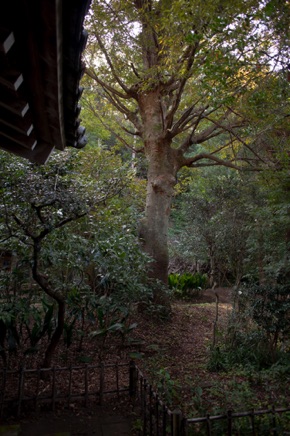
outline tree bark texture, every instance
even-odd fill
[[[141,96],[139,100],[139,105],[143,123],[143,137],[146,155],[148,162],[146,207],[145,208],[145,215],[140,227],[140,237],[142,241],[144,249],[153,259],[149,275],[150,276],[160,280],[166,284],[168,280],[168,266],[169,262],[168,249],[168,233],[169,219],[172,199],[176,182],[177,166],[177,155],[175,150],[171,148],[171,142],[164,131],[162,117],[159,94],[155,90],[151,95]]]
[[[39,273],[39,259],[41,248],[41,243],[44,236],[40,237],[33,238],[34,247],[33,256],[33,264],[32,273],[34,279],[48,296],[52,298],[57,304],[58,310],[58,316],[57,325],[55,330],[52,336],[46,349],[44,359],[42,365],[43,368],[49,368],[51,365],[52,358],[55,351],[58,345],[63,332],[64,327],[65,315],[65,298],[56,291],[52,289],[48,281],[47,277]]]
[[[58,306],[58,315],[57,326],[52,336],[45,352],[45,354],[42,366],[44,368],[49,368],[51,365],[52,358],[61,338],[62,334],[63,334],[65,315],[65,305],[64,301],[57,300]]]

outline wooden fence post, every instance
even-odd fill
[[[86,363],[85,368],[85,372],[84,377],[85,375],[84,381],[85,387],[85,391],[84,395],[85,399],[85,407],[88,407],[88,395],[89,397],[88,390],[88,366]]]
[[[172,436],[181,436],[182,434],[182,412],[179,410],[177,409],[172,412]]]
[[[272,435],[277,436],[278,433],[277,432],[276,423],[277,425],[276,420],[276,414],[275,407],[276,406],[272,405],[272,421],[273,429],[272,427],[273,433],[274,434]]]
[[[1,388],[2,392],[0,392],[1,401],[0,414],[0,418],[4,417],[3,416],[4,410],[4,403],[6,391],[7,372],[7,367],[3,368],[3,375],[2,386]]]
[[[21,408],[23,396],[24,383],[25,371],[25,367],[23,366],[21,366],[19,370],[19,374],[18,393],[18,402],[17,413],[17,417],[19,417],[21,413]]]
[[[211,434],[211,423],[210,416],[208,413],[206,417],[206,421],[207,435],[210,436],[211,436],[212,432]]]
[[[56,383],[56,370],[55,366],[53,366],[52,371],[52,409],[53,413],[55,410],[55,406],[57,394]]]
[[[227,424],[228,428],[227,432],[228,436],[231,436],[232,434],[232,412],[233,411],[229,410],[227,412]]]
[[[104,380],[105,376],[104,371],[104,365],[102,361],[100,364],[99,370],[100,368],[100,377],[99,381],[100,385],[99,392],[100,392],[99,397],[99,404],[101,405],[103,404],[104,386]]]
[[[163,404],[162,409],[162,435],[165,436],[166,436],[167,421],[168,413],[167,415],[167,410],[165,404]]]
[[[143,435],[147,435],[147,412],[148,414],[147,407],[147,385],[148,387],[147,380],[145,379],[142,380],[143,388],[143,397],[142,404],[143,422]],[[150,409],[149,412],[150,414]]]
[[[255,427],[255,420],[254,409],[252,409],[252,411],[250,415],[250,419],[252,428],[252,435],[255,436],[256,436]]]
[[[136,396],[137,392],[137,378],[138,380],[137,373],[137,369],[134,361],[130,361],[129,374],[129,394],[131,398]]]

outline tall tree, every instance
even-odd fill
[[[245,167],[253,168],[259,158],[255,140],[259,134],[259,128],[249,129],[247,115],[244,107],[246,96],[268,79],[271,68],[283,61],[282,50],[273,50],[274,30],[272,9],[264,11],[269,2],[250,1],[198,0],[140,0],[120,1],[94,0],[88,22],[90,34],[86,58],[88,63],[87,74],[88,87],[94,96],[95,111],[101,122],[108,130],[115,129],[111,119],[117,118],[118,128],[114,130],[119,141],[138,153],[145,153],[148,162],[147,181],[147,194],[145,214],[140,226],[140,235],[146,252],[152,256],[151,275],[167,283],[168,253],[168,225],[171,203],[178,172],[184,166],[192,168],[203,166],[224,165],[234,168]],[[97,111],[97,106],[100,101],[108,103]],[[276,115],[274,122],[279,122]]]

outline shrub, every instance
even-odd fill
[[[177,298],[186,299],[199,295],[200,291],[205,287],[207,281],[207,277],[205,274],[197,273],[193,274],[186,272],[182,274],[174,273],[169,274],[168,280],[169,286],[173,291],[174,294]]]
[[[262,286],[255,283],[243,285],[237,292],[237,307],[232,313],[228,326],[225,342],[222,348],[218,349],[214,348],[211,350],[208,368],[213,371],[225,369],[229,369],[234,365],[241,365],[253,368],[256,370],[267,369],[277,368],[284,373],[289,373],[289,364],[285,364],[289,358],[289,351],[288,346],[290,339],[290,301],[289,297],[290,286],[285,284],[265,285]]]
[[[239,290],[239,308],[240,312],[244,312],[265,334],[268,340],[270,350],[273,355],[276,352],[279,344],[289,338],[290,334],[290,284],[260,285],[255,284],[251,285],[246,285]]]

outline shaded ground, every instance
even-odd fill
[[[97,415],[96,412],[91,416],[77,416],[70,413],[56,417],[53,413],[44,415],[37,421],[22,423],[20,436],[39,436],[58,434],[77,436],[121,436],[130,435],[130,421],[122,416],[109,414],[99,409]]]
[[[80,417],[68,413],[59,417],[52,413],[48,414],[43,414],[40,418],[18,424],[2,426],[0,424],[0,434],[3,436],[84,436],[123,436],[131,434],[131,425],[129,420],[119,415],[113,415],[104,413],[101,409],[99,413],[92,416],[86,416]]]
[[[140,339],[144,341],[144,345],[140,349],[145,355],[137,363],[148,378],[163,394],[164,399],[170,404],[172,408],[179,407],[189,416],[203,416],[207,413],[216,413],[228,410],[242,411],[253,408],[258,409],[266,408],[271,404],[278,406],[289,404],[290,400],[290,392],[289,375],[263,371],[258,372],[243,366],[226,371],[211,372],[208,365],[211,351],[214,341],[218,351],[218,346],[224,342],[226,330],[232,311],[232,289],[219,288],[214,291],[205,290],[199,298],[191,302],[176,302],[173,306],[173,316],[170,322],[155,322],[149,318],[138,318],[139,324],[134,334]],[[214,339],[214,327],[217,316],[216,333]],[[218,296],[218,306],[216,297],[215,291]]]
[[[250,407],[259,408],[272,403],[281,405],[290,400],[289,382],[282,380],[270,380],[262,374],[249,374],[247,377],[243,371],[235,370],[231,372],[210,372],[208,368],[209,352],[214,340],[213,327],[218,315],[217,332],[215,338],[216,342],[220,342],[232,310],[232,295],[230,289],[216,289],[218,301],[215,293],[210,290],[205,290],[199,298],[190,302],[174,302],[172,319],[166,322],[152,316],[136,314],[133,320],[139,323],[132,336],[135,345],[122,347],[119,342],[109,341],[103,352],[104,361],[129,361],[131,351],[143,358],[137,359],[137,364],[148,379],[159,391],[171,408],[179,407],[189,416],[200,416],[221,409],[245,410]],[[130,434],[129,417],[133,423],[137,420],[128,398],[108,405],[105,409],[80,413],[78,407],[59,416],[49,415],[42,415],[41,421],[35,419],[32,426],[28,419],[22,421],[24,436],[49,435],[56,431],[78,436],[100,435],[104,436]],[[68,352],[62,345],[55,356],[54,365],[63,365],[63,355],[67,365],[74,363],[79,359],[80,353],[72,347]],[[96,343],[89,341],[84,344],[86,356],[91,356],[93,363],[98,361],[98,353],[96,353]],[[10,420],[9,424],[15,424]]]
[[[52,412],[49,411],[36,414],[31,413],[19,420],[10,418],[4,423],[0,424],[0,435],[3,436],[124,436],[131,435],[131,420],[127,413],[120,414],[120,410],[116,410],[116,407],[113,402],[111,405],[92,407],[88,409],[84,408],[79,404],[72,404],[70,409],[63,409]],[[126,401],[126,408],[121,402],[120,409],[126,410],[128,404]]]
[[[210,289],[207,289],[201,292],[201,295],[193,301],[196,304],[207,303],[211,303],[216,302],[217,296],[218,298],[219,303],[225,303],[229,305],[229,307],[231,307],[232,301],[232,289],[230,288],[216,288],[214,291]]]
[[[189,361],[199,359],[202,363],[205,358],[207,342],[209,338],[212,325],[212,316],[215,306],[216,296],[210,291],[205,291],[198,301],[199,308],[195,315],[190,311],[198,307],[187,303],[176,303],[173,307],[173,319],[169,322],[150,321],[147,316],[136,315],[138,326],[133,336],[141,345],[136,349],[129,347],[122,349],[118,346],[106,349],[106,360],[116,360],[116,354],[112,356],[112,351],[118,354],[119,359],[128,361],[130,351],[140,351],[144,357],[138,364],[151,381],[150,368],[154,356],[158,355],[159,362],[162,366],[162,360],[166,359],[166,367],[170,366],[171,376],[180,378],[181,373],[186,378],[191,371]],[[104,409],[100,408],[87,411],[83,409],[79,410],[77,404],[69,410],[59,410],[56,414],[50,413],[43,413],[38,417],[33,415],[22,418],[20,422],[12,418],[6,423],[10,426],[7,435],[35,436],[60,435],[88,436],[93,435],[101,436],[126,435],[131,434],[131,421],[137,420],[128,401],[124,400],[110,404]],[[75,364],[78,359],[79,355],[73,348],[68,351],[61,344],[52,365],[63,365],[63,356],[66,355],[66,364]],[[84,346],[86,356],[93,356],[98,357],[95,352],[95,344],[87,342]],[[219,290],[219,301],[228,302],[231,293],[227,290]],[[37,365],[37,356],[28,357],[27,367]],[[17,357],[15,362],[11,361],[10,365],[18,366]],[[11,425],[21,424],[13,430]]]
[[[220,379],[224,376],[219,373],[210,373],[207,369],[209,350],[213,343],[213,326],[218,312],[218,328],[220,332],[224,329],[232,310],[231,297],[231,289],[224,289],[208,290],[204,291],[201,296],[192,302],[176,302],[173,306],[173,314],[171,322],[158,323],[146,319],[140,320],[135,333],[139,339],[145,341],[142,350],[145,354],[145,358],[137,362],[145,374],[148,374],[149,380],[158,385],[163,377],[167,378],[173,395],[167,394],[173,405],[178,406],[192,403],[196,388],[204,389],[212,384],[215,379]],[[162,370],[156,372],[156,365]],[[216,303],[218,294],[218,309]]]

